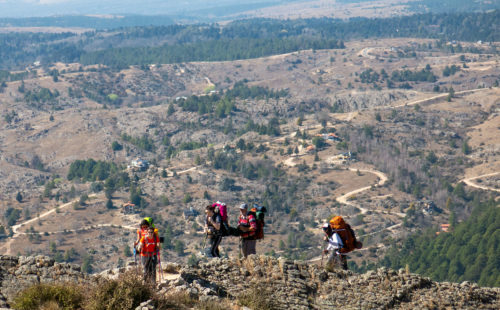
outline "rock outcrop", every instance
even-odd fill
[[[409,274],[403,270],[396,271],[384,268],[362,274],[340,270],[329,273],[318,266],[302,262],[264,256],[251,256],[245,260],[235,259],[212,259],[194,266],[181,266],[169,263],[164,264],[164,281],[158,285],[159,293],[185,292],[199,301],[224,299],[229,300],[237,300],[249,292],[258,292],[267,299],[274,309],[387,309],[391,308],[406,309],[500,309],[500,288],[482,288],[469,282],[457,283],[439,283],[415,274]],[[89,276],[82,273],[77,265],[60,264],[45,256],[27,257],[19,257],[0,256],[0,276],[1,282],[0,293],[0,307],[7,307],[7,302],[21,289],[35,283],[46,283],[70,281],[78,282],[89,281],[98,276],[112,278],[132,267],[110,270],[94,276]],[[137,309],[154,309],[153,302],[144,301]]]
[[[214,259],[195,267],[186,267],[181,269],[179,278],[162,285],[165,292],[172,290],[185,290],[199,298],[217,298],[221,296],[236,298],[253,287],[262,290],[263,294],[269,294],[269,299],[274,301],[273,306],[277,309],[385,309],[391,308],[412,309],[500,309],[500,288],[482,288],[472,283],[439,283],[415,274],[408,274],[403,270],[396,271],[383,268],[363,274],[355,274],[349,271],[327,272],[315,265],[310,265],[304,262],[260,256],[251,256],[247,260],[229,259]]]
[[[6,308],[9,302],[17,293],[26,288],[35,284],[42,283],[69,282],[78,282],[87,281],[91,278],[86,274],[81,272],[80,266],[74,264],[62,263],[57,263],[53,259],[46,256],[34,256],[24,257],[6,256],[2,255],[0,258],[0,308]]]

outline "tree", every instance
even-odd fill
[[[464,141],[462,145],[462,152],[466,155],[470,154],[471,153],[471,149],[467,142],[468,141]]]
[[[20,193],[22,192],[18,192],[16,196],[16,200],[19,202],[22,202],[23,198],[22,194]]]
[[[180,240],[176,240],[174,247],[174,251],[180,256],[184,256],[185,255],[184,251],[185,247],[184,243]]]
[[[92,265],[94,261],[93,256],[89,254],[86,254],[83,258],[81,268],[82,272],[88,273],[92,273],[93,269],[93,267]]]
[[[426,159],[429,163],[433,164],[437,162],[438,158],[437,157],[433,151],[430,151],[427,156]]]
[[[132,255],[131,250],[129,245],[127,245],[129,244],[125,245],[123,252],[124,256],[127,257],[131,257]]]
[[[211,197],[209,193],[205,190],[203,194],[204,199],[211,200]]]
[[[84,194],[80,196],[79,202],[80,206],[85,206],[86,204],[87,199],[88,201],[88,195],[86,194]]]
[[[317,137],[317,136],[312,139],[312,144],[317,148],[315,149],[319,149],[326,145],[326,143],[325,143],[323,138],[321,137]]]
[[[174,112],[175,114],[175,109],[172,102],[171,102],[168,107],[167,114],[169,116],[173,114]]]
[[[244,149],[245,151],[245,144],[246,146],[244,139],[240,138],[237,143],[236,146],[239,149],[243,151]]]
[[[186,203],[190,203],[193,199],[190,194],[191,193],[187,193],[184,195],[183,202],[183,203],[188,204]]]
[[[123,149],[123,146],[119,143],[116,141],[114,141],[111,146],[112,150],[115,151],[119,151]]]
[[[297,120],[297,126],[302,126],[303,121],[303,117],[301,115]]]
[[[109,209],[113,209],[114,207],[113,203],[111,199],[108,199],[106,203],[106,207],[109,211]]]
[[[375,119],[379,122],[381,121],[381,116],[379,112],[378,111],[375,115]]]

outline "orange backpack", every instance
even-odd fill
[[[342,253],[347,253],[353,251],[356,247],[356,239],[353,231],[349,224],[345,223],[344,219],[340,216],[335,216],[330,222],[330,227],[339,235],[342,240],[344,247],[339,251]]]

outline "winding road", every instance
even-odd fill
[[[493,172],[495,173],[491,173],[478,176],[474,177],[466,178],[461,180],[460,182],[462,182],[469,186],[474,187],[480,189],[494,191],[496,192],[500,192],[500,189],[498,189],[486,186],[480,185],[472,181],[481,178],[493,176],[500,174],[500,172]]]

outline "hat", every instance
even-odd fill
[[[247,209],[247,204],[246,203],[242,203],[239,208],[242,209]]]

